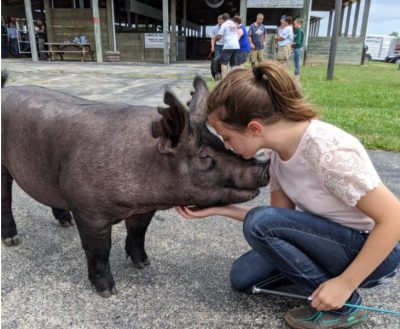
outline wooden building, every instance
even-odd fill
[[[96,61],[103,61],[104,52],[118,50],[122,61],[163,62],[167,63],[189,59],[206,58],[209,52],[209,39],[206,35],[206,27],[215,25],[219,14],[226,12],[232,15],[239,14],[248,27],[254,20],[258,12],[263,13],[265,18],[264,25],[276,26],[282,14],[303,18],[305,22],[306,42],[306,63],[326,63],[328,59],[335,5],[337,0],[2,0],[2,15],[25,18],[29,30],[33,30],[33,19],[40,16],[45,20],[48,28],[48,42],[73,41],[76,36],[85,35],[95,50]],[[340,15],[339,32],[336,61],[340,63],[352,63],[357,64],[361,63],[370,4],[370,0],[344,0]],[[328,28],[324,36],[320,36],[319,26],[320,18],[310,16],[310,10],[330,12]],[[268,59],[273,56],[272,38],[274,31],[271,30],[266,54]],[[37,61],[37,57],[33,50],[32,58]],[[362,1],[364,5],[361,13],[360,6]],[[358,25],[362,22],[360,30]]]

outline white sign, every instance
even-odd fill
[[[164,48],[164,42],[163,33],[145,33],[145,48]],[[170,36],[168,33],[168,43],[170,43]]]
[[[248,0],[247,3],[247,8],[303,8],[304,4],[304,0]]]

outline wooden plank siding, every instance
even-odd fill
[[[51,10],[53,28],[54,42],[62,42],[66,41],[73,42],[74,38],[78,36],[85,35],[91,45],[94,52],[96,51],[94,34],[93,17],[92,9],[88,8],[64,9],[66,8],[55,8]],[[101,40],[103,52],[112,49],[112,45],[109,45],[107,22],[106,9],[101,8],[99,9],[101,33]],[[68,60],[80,60],[80,56],[77,54],[65,54],[64,58]]]
[[[355,64],[359,65],[361,62],[363,44],[363,40],[361,38],[339,37],[337,46],[336,61],[337,64]],[[310,37],[308,45],[307,64],[327,64],[328,61],[331,38],[325,37]]]

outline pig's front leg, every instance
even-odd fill
[[[75,212],[74,210],[73,214],[81,239],[82,244],[87,258],[89,279],[101,297],[107,298],[116,293],[115,283],[110,270],[109,258],[111,247],[111,224],[109,220],[102,215],[87,213]]]
[[[132,261],[134,266],[141,269],[150,264],[144,247],[145,243],[145,235],[147,228],[150,223],[153,216],[155,212],[148,213],[137,215],[132,216],[125,220],[125,223],[127,231],[127,236],[125,246],[127,257],[130,257]]]

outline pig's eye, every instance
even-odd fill
[[[209,156],[207,155],[201,155],[200,157],[199,155],[200,163],[200,170],[204,170],[204,171],[213,169],[215,166],[215,160]]]

